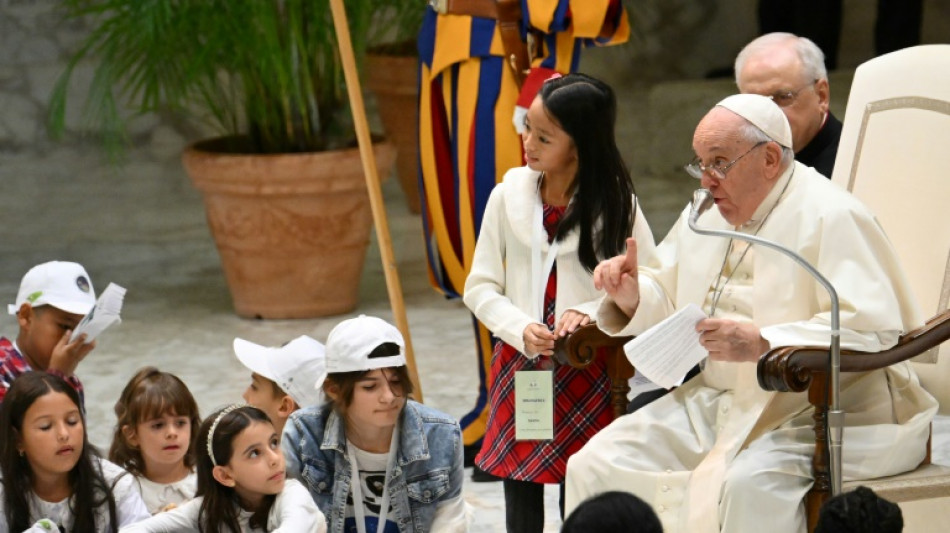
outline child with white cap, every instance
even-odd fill
[[[266,347],[235,337],[233,345],[235,353],[240,362],[252,372],[251,382],[243,394],[243,398],[247,403],[264,411],[273,423],[278,435],[280,435],[288,417],[299,408],[323,403],[323,392],[313,384],[325,373],[324,345],[305,334],[279,347]]]
[[[73,262],[51,261],[34,266],[24,275],[14,304],[8,306],[9,313],[16,316],[20,331],[13,342],[4,337],[0,338],[0,402],[15,378],[29,370],[44,371],[63,377],[79,394],[80,404],[84,403],[83,386],[74,373],[78,365],[95,346],[95,341],[85,342],[85,334],[71,339],[72,330],[95,305],[96,297],[90,278],[82,265]]]
[[[403,337],[395,327],[378,318],[362,315],[339,323],[330,333],[326,347],[326,371],[315,384],[326,393],[327,404],[302,409],[290,415],[281,444],[285,453],[287,475],[303,482],[329,522],[329,531],[386,532],[434,531],[443,532],[468,531],[469,510],[462,497],[463,464],[461,432],[457,421],[450,416],[408,399],[414,389],[406,365]]]

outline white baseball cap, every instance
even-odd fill
[[[403,366],[406,364],[404,339],[398,329],[380,318],[362,315],[358,317],[342,321],[329,334],[326,347],[326,374],[371,370]],[[367,357],[378,347],[388,342],[398,345],[400,351],[397,355],[371,358]],[[317,386],[321,387],[326,375],[325,373],[317,382]]]
[[[725,108],[742,117],[757,127],[773,140],[786,148],[792,148],[792,136],[791,129],[786,116],[779,106],[773,102],[771,98],[756,94],[735,94],[720,101],[717,106]]]
[[[304,334],[280,347],[265,347],[237,337],[233,342],[234,352],[241,363],[253,372],[274,382],[301,407],[322,404],[324,400],[322,388],[315,386],[316,381],[325,374],[326,359],[324,346],[318,341]]]
[[[49,305],[66,312],[81,315],[87,314],[95,305],[96,297],[91,280],[82,265],[74,262],[50,261],[32,267],[22,279],[15,303],[8,305],[8,314],[16,314],[23,303],[29,303],[34,307]]]

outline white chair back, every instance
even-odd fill
[[[925,317],[929,318],[950,307],[950,159],[950,45],[924,45],[900,50],[868,61],[856,69],[846,110],[841,140],[832,179],[852,192],[874,212],[896,249]],[[921,356],[913,363],[925,388],[938,398],[942,414],[950,413],[950,342],[945,342],[941,347]]]

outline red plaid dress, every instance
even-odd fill
[[[561,483],[564,479],[567,460],[595,434],[613,420],[609,404],[609,383],[604,364],[601,358],[584,370],[578,370],[566,365],[559,365],[554,370],[554,439],[549,441],[515,441],[515,372],[522,370],[539,370],[542,360],[551,359],[543,355],[532,361],[504,342],[496,340],[491,362],[490,413],[482,448],[475,462],[482,469],[494,475],[507,478],[542,483]],[[556,263],[548,276],[544,300],[545,322],[552,331],[556,323],[555,308],[557,278]],[[543,205],[543,216],[549,242],[553,241],[559,222],[565,211],[565,207]]]
[[[11,341],[4,337],[0,337],[0,402],[2,402],[8,390],[16,378],[25,373],[33,370],[23,355],[18,352]],[[84,410],[84,392],[82,384],[78,378],[74,376],[66,376],[61,372],[57,371],[47,370],[48,373],[56,375],[67,381],[78,393],[80,400],[80,408]]]

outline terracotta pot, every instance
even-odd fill
[[[367,87],[374,93],[379,114],[387,135],[395,143],[397,150],[396,162],[398,178],[410,211],[417,214],[421,211],[418,184],[418,89],[417,84],[418,58],[414,56],[397,56],[368,54],[366,60]]]
[[[327,316],[351,311],[357,304],[358,287],[372,222],[372,216],[358,149],[298,154],[248,154],[224,153],[225,139],[213,139],[189,145],[183,153],[183,163],[196,188],[203,192],[208,222],[217,246],[237,314],[244,317],[277,319]],[[380,176],[387,175],[394,161],[394,148],[387,142],[374,146]]]

